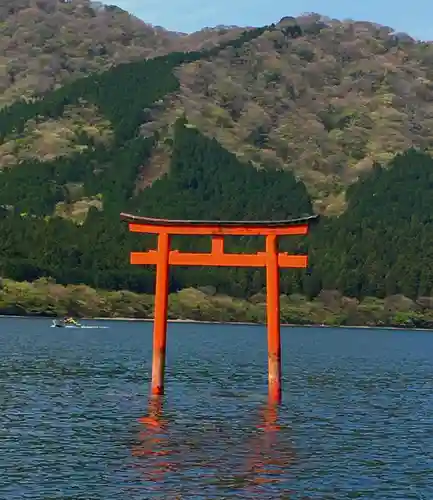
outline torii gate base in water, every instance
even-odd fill
[[[310,223],[316,220],[319,216],[313,216],[281,221],[215,221],[171,220],[150,218],[121,213],[121,219],[128,222],[130,232],[158,234],[157,250],[142,252],[132,252],[130,256],[131,265],[156,265],[156,284],[154,314],[153,350],[151,394],[161,396],[164,392],[164,374],[165,370],[168,298],[169,265],[188,266],[225,266],[248,267],[266,267],[268,349],[268,385],[270,402],[279,403],[281,399],[281,365],[279,268],[307,268],[307,255],[292,255],[278,252],[278,237],[288,235],[307,235]],[[224,237],[229,235],[242,236],[266,236],[266,251],[255,254],[234,254],[224,253]],[[170,249],[170,239],[172,235],[209,235],[212,239],[212,248],[210,253],[184,253]]]

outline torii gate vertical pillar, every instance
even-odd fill
[[[278,241],[276,235],[268,235],[266,238],[266,275],[267,297],[267,317],[268,339],[268,380],[269,400],[272,404],[281,402],[281,375],[281,350],[280,327],[280,296],[278,254]]]
[[[166,354],[167,321],[168,307],[168,297],[169,265],[170,235],[165,232],[161,232],[158,236],[158,258],[156,266],[156,285],[155,294],[154,317],[153,348],[152,371],[151,393],[154,395],[162,395],[164,392],[164,378]]]

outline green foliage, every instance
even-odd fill
[[[412,298],[432,295],[433,277],[433,234],[431,230],[433,219],[432,191],[433,185],[433,158],[427,154],[410,149],[406,154],[397,155],[386,168],[377,165],[370,174],[352,186],[348,193],[348,210],[337,219],[328,219],[310,240],[312,257],[313,277],[325,288],[335,288],[350,296],[363,296],[368,295],[381,297],[401,293]]]
[[[214,54],[216,49],[202,53],[173,53],[168,56],[119,66],[101,75],[91,75],[45,95],[38,101],[31,103],[19,102],[0,111],[0,136],[22,131],[27,119],[39,117],[59,117],[65,106],[83,99],[96,105],[104,117],[110,119],[116,135],[116,142],[110,146],[93,144],[91,138],[81,137],[89,142],[89,150],[49,162],[28,161],[1,173],[0,204],[12,208],[12,213],[5,212],[0,222],[2,238],[0,245],[1,257],[0,264],[3,275],[19,280],[32,279],[50,275],[61,283],[84,283],[102,288],[152,291],[153,273],[149,270],[132,268],[128,262],[128,252],[142,244],[149,246],[153,243],[150,238],[140,241],[132,237],[118,219],[118,212],[129,209],[155,216],[235,219],[244,218],[284,217],[311,212],[311,206],[304,186],[296,181],[292,175],[279,172],[261,172],[242,164],[215,141],[207,139],[180,120],[175,127],[173,153],[170,174],[136,197],[134,191],[138,169],[147,163],[156,138],[144,139],[137,134],[138,126],[146,119],[142,111],[178,87],[178,81],[173,74],[174,67],[184,62],[191,61]],[[104,212],[91,210],[83,226],[78,227],[68,221],[51,217],[56,203],[67,200],[68,192],[65,186],[69,183],[83,184],[84,196],[102,195]],[[245,294],[249,284],[248,274],[235,270],[220,277],[213,273],[216,283],[239,294]],[[180,286],[178,279],[198,281],[205,286],[211,275],[198,270],[189,276],[181,271],[173,277],[172,290]],[[250,40],[264,32],[264,28],[245,33],[241,39]],[[226,42],[220,49],[231,45],[238,46],[239,42]],[[263,197],[263,192],[273,191],[273,197]],[[236,287],[229,285],[236,278]],[[290,192],[290,204],[285,198]]]
[[[109,119],[114,129],[118,145],[136,136],[138,127],[147,121],[147,111],[154,103],[179,89],[179,81],[172,71],[180,65],[215,56],[223,49],[230,47],[239,47],[264,33],[269,27],[263,27],[243,33],[238,39],[225,42],[207,51],[202,52],[192,51],[187,53],[173,52],[166,56],[120,64],[103,73],[95,73],[65,85],[54,91],[46,93],[33,102],[21,99],[11,105],[0,110],[0,142],[11,133],[21,134],[24,130],[25,123],[32,118],[57,118],[61,116],[66,106],[74,104],[82,99],[97,106],[103,116]]]
[[[63,114],[65,106],[75,104],[81,99],[96,105],[104,116],[110,120],[115,131],[118,144],[133,137],[136,133],[139,125],[145,121],[146,117],[144,110],[150,107],[156,101],[163,98],[167,94],[173,92],[178,89],[179,83],[171,71],[179,64],[192,61],[201,57],[200,53],[173,53],[168,56],[118,65],[111,70],[100,74],[92,74],[46,94],[34,102],[20,100],[11,105],[0,110],[0,139],[12,133],[22,133],[26,122],[30,119],[39,117],[52,118],[57,118]]]
[[[218,50],[232,46],[235,50],[264,32],[263,28],[246,32],[241,38],[205,52],[175,53],[166,56],[119,66],[103,74],[94,74],[45,95],[35,102],[19,102],[0,111],[0,137],[21,132],[29,118],[61,116],[65,106],[83,99],[97,106],[102,115],[110,120],[115,134],[115,141],[112,145],[97,144],[84,134],[80,139],[90,147],[86,151],[49,162],[28,161],[0,173],[0,272],[4,277],[29,282],[49,275],[62,284],[86,284],[97,288],[152,293],[154,270],[129,266],[129,251],[152,247],[155,243],[152,237],[131,235],[118,217],[120,211],[131,211],[150,216],[182,219],[257,220],[285,219],[312,213],[312,204],[305,187],[288,170],[256,169],[249,163],[242,163],[213,139],[206,138],[182,118],[174,125],[170,168],[167,174],[139,193],[135,190],[138,173],[145,170],[158,137],[142,138],[138,127],[149,120],[152,105],[180,87],[172,71],[180,64],[214,56]],[[336,289],[351,297],[403,295],[412,298],[431,295],[433,279],[433,233],[429,230],[433,217],[431,194],[433,186],[433,159],[427,154],[411,150],[395,157],[389,165],[376,165],[370,173],[349,189],[347,194],[348,210],[337,219],[325,218],[306,240],[281,241],[281,249],[293,252],[309,250],[312,264],[308,273],[290,271],[282,273],[281,291],[285,294],[303,293],[314,298],[323,289]],[[260,293],[266,283],[262,270],[178,268],[172,271],[170,290],[208,285],[223,293],[242,297]],[[81,227],[52,215],[57,202],[68,202],[70,182],[82,186],[83,196],[102,198],[103,212],[92,208]],[[263,241],[246,238],[230,238],[227,242],[227,251],[256,251],[263,249]],[[209,240],[176,238],[173,243],[176,248],[206,251],[209,247]],[[348,111],[344,114],[327,114],[329,128],[344,129],[355,114]],[[340,324],[350,323],[352,312],[344,311],[333,319]],[[301,321],[296,310],[287,305],[284,316]],[[232,316],[235,320],[240,313],[235,309]]]
[[[276,171],[258,171],[251,166],[242,164],[215,141],[206,138],[194,129],[188,128],[182,119],[175,126],[175,136],[170,173],[136,196],[131,196],[137,166],[151,148],[151,140],[135,139],[124,147],[113,150],[114,160],[102,149],[99,157],[107,163],[101,175],[87,168],[80,155],[59,162],[56,166],[43,164],[32,170],[25,165],[1,174],[8,179],[2,201],[6,204],[16,203],[14,214],[7,214],[0,221],[0,230],[3,237],[0,243],[2,275],[20,280],[49,275],[62,283],[84,283],[101,288],[126,289],[151,292],[153,285],[153,270],[132,268],[128,262],[129,251],[155,244],[151,238],[138,238],[129,234],[127,226],[118,219],[119,210],[127,209],[157,217],[197,219],[241,220],[282,219],[311,212],[311,205],[304,185],[288,173]],[[83,226],[79,228],[71,222],[57,218],[44,219],[32,216],[50,212],[56,192],[38,198],[38,193],[45,193],[38,186],[54,185],[58,188],[67,180],[74,181],[84,180],[87,195],[103,192],[104,212],[91,210]],[[257,272],[233,269],[228,271],[194,269],[193,271],[177,270],[173,273],[172,289],[193,285],[215,285],[221,290],[239,295],[246,295],[249,289],[260,290],[263,285],[263,276],[257,277]],[[257,249],[264,243],[245,239],[228,241],[228,250]],[[210,245],[208,241],[190,239],[186,248],[197,249]],[[27,184],[25,173],[38,172],[40,176],[36,184],[32,178]],[[174,246],[185,248],[185,241],[174,239]],[[24,209],[31,215],[24,217],[21,213]],[[116,174],[119,163],[124,167]],[[22,178],[22,183],[13,181]],[[270,192],[273,196],[262,196]]]
[[[0,293],[0,315],[35,315],[49,317],[72,315],[76,317],[94,317],[152,319],[154,301],[152,295],[135,293],[128,291],[112,291],[96,290],[84,285],[72,285],[62,286],[49,277],[31,282],[12,282],[4,278]],[[339,305],[331,310],[319,299],[308,301],[305,297],[282,296],[281,322],[286,324],[340,326],[375,325],[406,328],[433,328],[433,316],[431,308],[420,312],[408,312],[396,310],[391,316],[387,308],[387,301],[375,299],[368,299],[354,307],[343,297]],[[237,299],[221,294],[209,295],[195,288],[187,288],[169,295],[169,319],[217,322],[244,322],[262,324],[266,322],[266,311],[264,302],[257,303],[253,300]]]
[[[130,197],[134,189],[139,167],[149,159],[154,142],[152,138],[146,139],[138,137],[126,142],[120,146],[107,147],[102,145],[94,146],[91,150],[59,158],[52,162],[28,161],[21,163],[18,167],[0,171],[0,198],[2,205],[13,205],[17,213],[24,212],[40,216],[53,214],[56,203],[67,200],[66,184],[71,183],[83,183],[85,197],[102,194],[105,209],[116,207],[120,210]]]
[[[156,181],[151,188],[144,191],[134,200],[133,207],[139,213],[157,217],[214,220],[279,220],[303,214],[310,214],[312,210],[310,201],[304,185],[296,180],[292,174],[275,170],[255,170],[251,164],[240,163],[236,156],[223,149],[216,141],[205,138],[197,130],[186,127],[182,119],[175,126],[175,137],[169,174]],[[166,203],[160,202],[167,199]]]

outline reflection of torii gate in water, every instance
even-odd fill
[[[169,269],[169,265],[192,266],[215,266],[266,267],[267,303],[269,399],[274,402],[281,401],[281,352],[280,329],[279,268],[307,268],[307,255],[290,255],[278,252],[278,237],[288,235],[307,235],[310,222],[317,220],[318,216],[313,216],[281,221],[195,221],[156,219],[122,213],[121,218],[129,223],[129,231],[139,233],[149,233],[158,235],[157,249],[144,252],[132,252],[130,258],[131,264],[142,265],[156,265],[156,280],[151,393],[160,396],[164,391],[164,378],[166,350]],[[266,251],[253,254],[234,254],[224,253],[224,237],[229,235],[242,236],[266,236]],[[210,235],[212,239],[212,249],[210,253],[184,253],[170,249],[170,239],[171,235]]]

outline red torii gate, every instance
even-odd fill
[[[173,220],[150,218],[121,213],[121,219],[128,222],[130,232],[158,234],[157,250],[142,252],[132,252],[130,256],[131,265],[156,265],[156,281],[153,344],[152,376],[151,391],[153,395],[162,395],[164,391],[164,374],[165,370],[169,271],[169,265],[192,266],[215,266],[266,267],[267,304],[269,401],[281,402],[281,350],[280,331],[279,268],[306,268],[308,260],[307,255],[292,255],[278,252],[278,237],[286,235],[304,235],[308,233],[310,223],[318,219],[317,215],[288,220],[276,221],[221,221]],[[229,235],[242,236],[266,236],[266,251],[253,254],[232,254],[224,253],[224,237]],[[185,253],[170,249],[170,239],[172,235],[209,235],[212,239],[212,248],[210,253]]]

